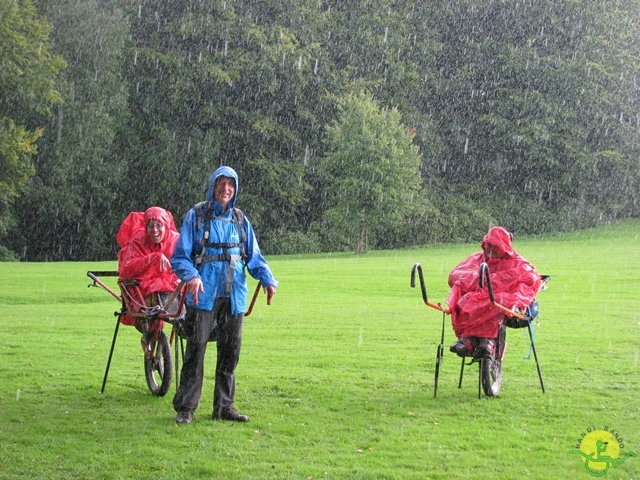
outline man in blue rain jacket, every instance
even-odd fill
[[[173,400],[177,423],[191,423],[201,395],[204,372],[204,361],[207,344],[211,339],[217,342],[217,358],[212,418],[217,419],[247,422],[248,417],[237,412],[233,406],[235,394],[235,371],[239,358],[244,314],[246,307],[247,287],[245,267],[251,276],[261,282],[270,303],[278,284],[260,250],[251,225],[242,212],[234,208],[239,188],[238,174],[230,167],[224,166],[217,169],[210,178],[206,202],[195,206],[187,212],[171,261],[173,271],[187,286],[187,309],[182,334],[188,338],[179,386]]]

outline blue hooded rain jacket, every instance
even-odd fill
[[[232,314],[245,313],[247,300],[247,284],[243,260],[234,260],[233,286],[229,296],[225,291],[230,268],[230,261],[213,261],[205,262],[196,267],[193,259],[202,252],[204,241],[204,216],[198,219],[195,206],[187,212],[181,229],[180,236],[171,259],[172,270],[182,281],[187,282],[196,277],[200,277],[205,290],[198,295],[199,304],[195,305],[192,295],[187,294],[186,304],[202,310],[212,310],[216,299],[230,296]],[[209,181],[207,200],[208,207],[213,209],[213,217],[211,221],[209,243],[239,243],[239,237],[236,225],[232,220],[232,209],[235,204],[239,189],[238,175],[232,168],[224,166],[217,169],[212,175]],[[246,243],[245,250],[247,257],[246,267],[250,275],[261,282],[263,287],[274,286],[278,284],[261,252],[252,227],[246,216],[244,222]],[[214,187],[216,179],[221,176],[233,178],[235,182],[235,194],[229,203],[227,212],[222,213],[222,207],[214,200]],[[224,251],[220,248],[208,247],[205,256],[221,255]],[[240,255],[240,247],[228,248],[228,254]],[[201,224],[197,225],[197,219]]]

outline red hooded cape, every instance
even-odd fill
[[[122,223],[116,237],[121,249],[118,253],[118,268],[120,280],[134,279],[139,280],[141,292],[145,298],[156,292],[173,292],[178,285],[179,279],[171,270],[160,272],[160,259],[162,254],[169,260],[179,238],[174,222],[172,214],[168,211],[159,207],[151,207],[144,212],[131,212]],[[165,234],[162,241],[158,244],[151,242],[146,233],[146,224],[152,219],[161,222],[165,227]],[[123,316],[119,319],[124,325],[135,325],[138,330],[143,331],[135,317]],[[154,324],[153,329],[160,329],[164,328],[164,321]]]
[[[118,263],[119,279],[139,279],[141,292],[145,297],[157,292],[173,292],[178,285],[179,279],[171,270],[163,272],[160,271],[160,259],[163,254],[169,261],[179,237],[175,226],[172,214],[168,211],[159,207],[151,207],[144,212],[132,212],[124,220],[118,232],[116,237],[121,249],[118,253]],[[146,224],[152,219],[161,222],[165,227],[165,234],[163,239],[158,245],[151,242],[146,233]]]
[[[535,297],[540,287],[541,279],[534,267],[526,260],[515,252],[511,245],[511,234],[503,227],[492,227],[482,240],[483,251],[473,254],[463,261],[450,273],[448,282],[451,289],[446,303],[451,307],[452,324],[457,337],[497,338],[499,310],[491,304],[487,287],[479,289],[479,269],[482,262],[486,262],[489,268],[494,295],[496,302],[511,309],[515,307],[525,309]],[[492,244],[505,254],[504,258],[487,258],[484,251],[487,244]]]

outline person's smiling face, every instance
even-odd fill
[[[165,226],[159,220],[152,219],[147,222],[146,229],[147,235],[149,239],[152,243],[156,244],[160,243],[163,239],[165,234]]]
[[[223,176],[220,176],[216,181],[214,188],[214,197],[217,203],[223,207],[223,210],[227,210],[229,202],[233,199],[235,192],[235,179]]]

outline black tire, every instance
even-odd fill
[[[486,395],[492,397],[498,395],[501,387],[502,373],[502,360],[506,344],[506,328],[505,324],[501,322],[498,334],[498,338],[494,340],[495,344],[493,355],[482,360],[481,369],[481,381],[483,389]]]
[[[498,395],[500,390],[502,377],[502,363],[500,355],[495,355],[483,359],[481,365],[481,381],[483,389],[486,395],[492,397]]]
[[[154,396],[164,396],[170,389],[173,374],[172,369],[172,361],[170,344],[164,332],[160,330],[156,346],[156,351],[152,361],[145,356],[144,362],[146,379],[149,389]]]

